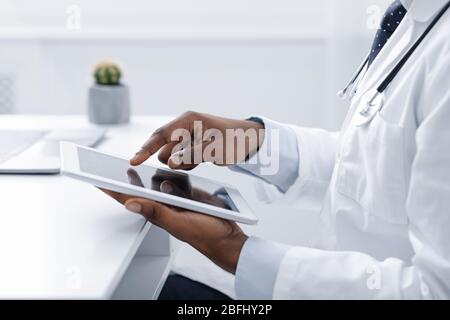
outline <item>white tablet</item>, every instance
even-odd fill
[[[182,172],[145,165],[134,167],[130,166],[128,159],[119,156],[103,153],[93,149],[62,141],[60,148],[61,152],[61,174],[90,183],[98,187],[130,195],[149,199],[193,211],[247,224],[256,224],[258,220],[242,196],[236,188],[222,183]]]

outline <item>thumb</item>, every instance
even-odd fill
[[[164,180],[160,185],[160,188],[161,192],[168,194],[186,198],[189,198],[190,194],[187,192],[191,190],[184,190],[182,189],[172,182],[168,180]]]

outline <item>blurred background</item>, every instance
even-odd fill
[[[382,13],[390,0],[126,0],[0,0],[0,113],[53,114],[82,114],[86,112],[87,89],[92,82],[92,68],[98,60],[108,58],[118,61],[124,69],[124,82],[130,86],[133,114],[175,115],[189,109],[235,117],[244,117],[255,113],[283,121],[302,125],[338,129],[346,111],[346,105],[336,99],[336,91],[345,85],[368,50]]]

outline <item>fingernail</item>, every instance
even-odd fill
[[[140,213],[142,209],[142,207],[139,203],[135,202],[130,202],[132,203],[126,203],[125,208],[126,206],[126,209],[132,212],[136,213]]]

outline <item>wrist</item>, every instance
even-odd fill
[[[235,274],[239,260],[240,254],[244,245],[248,238],[248,236],[243,233],[240,233],[230,237],[216,243],[211,247],[205,253],[213,262],[226,271],[230,273]]]
[[[256,134],[256,137],[257,141],[251,145],[248,145],[246,161],[256,154],[262,146],[264,142],[265,138],[265,125],[263,120],[257,117],[251,117],[245,120],[247,126],[244,130],[252,129],[250,130],[255,130]]]
[[[258,134],[258,137],[261,135],[258,133],[263,132],[264,134],[265,129],[265,125],[262,119],[255,117],[251,117],[245,120],[247,126],[246,130],[251,129],[255,130]],[[258,141],[258,145],[261,146],[263,141]]]
[[[230,255],[229,253],[228,259],[226,262],[226,270],[231,273],[234,274],[236,273],[237,267],[242,249],[245,243],[248,239],[248,236],[242,233],[237,237],[231,241],[230,242],[228,248]]]

